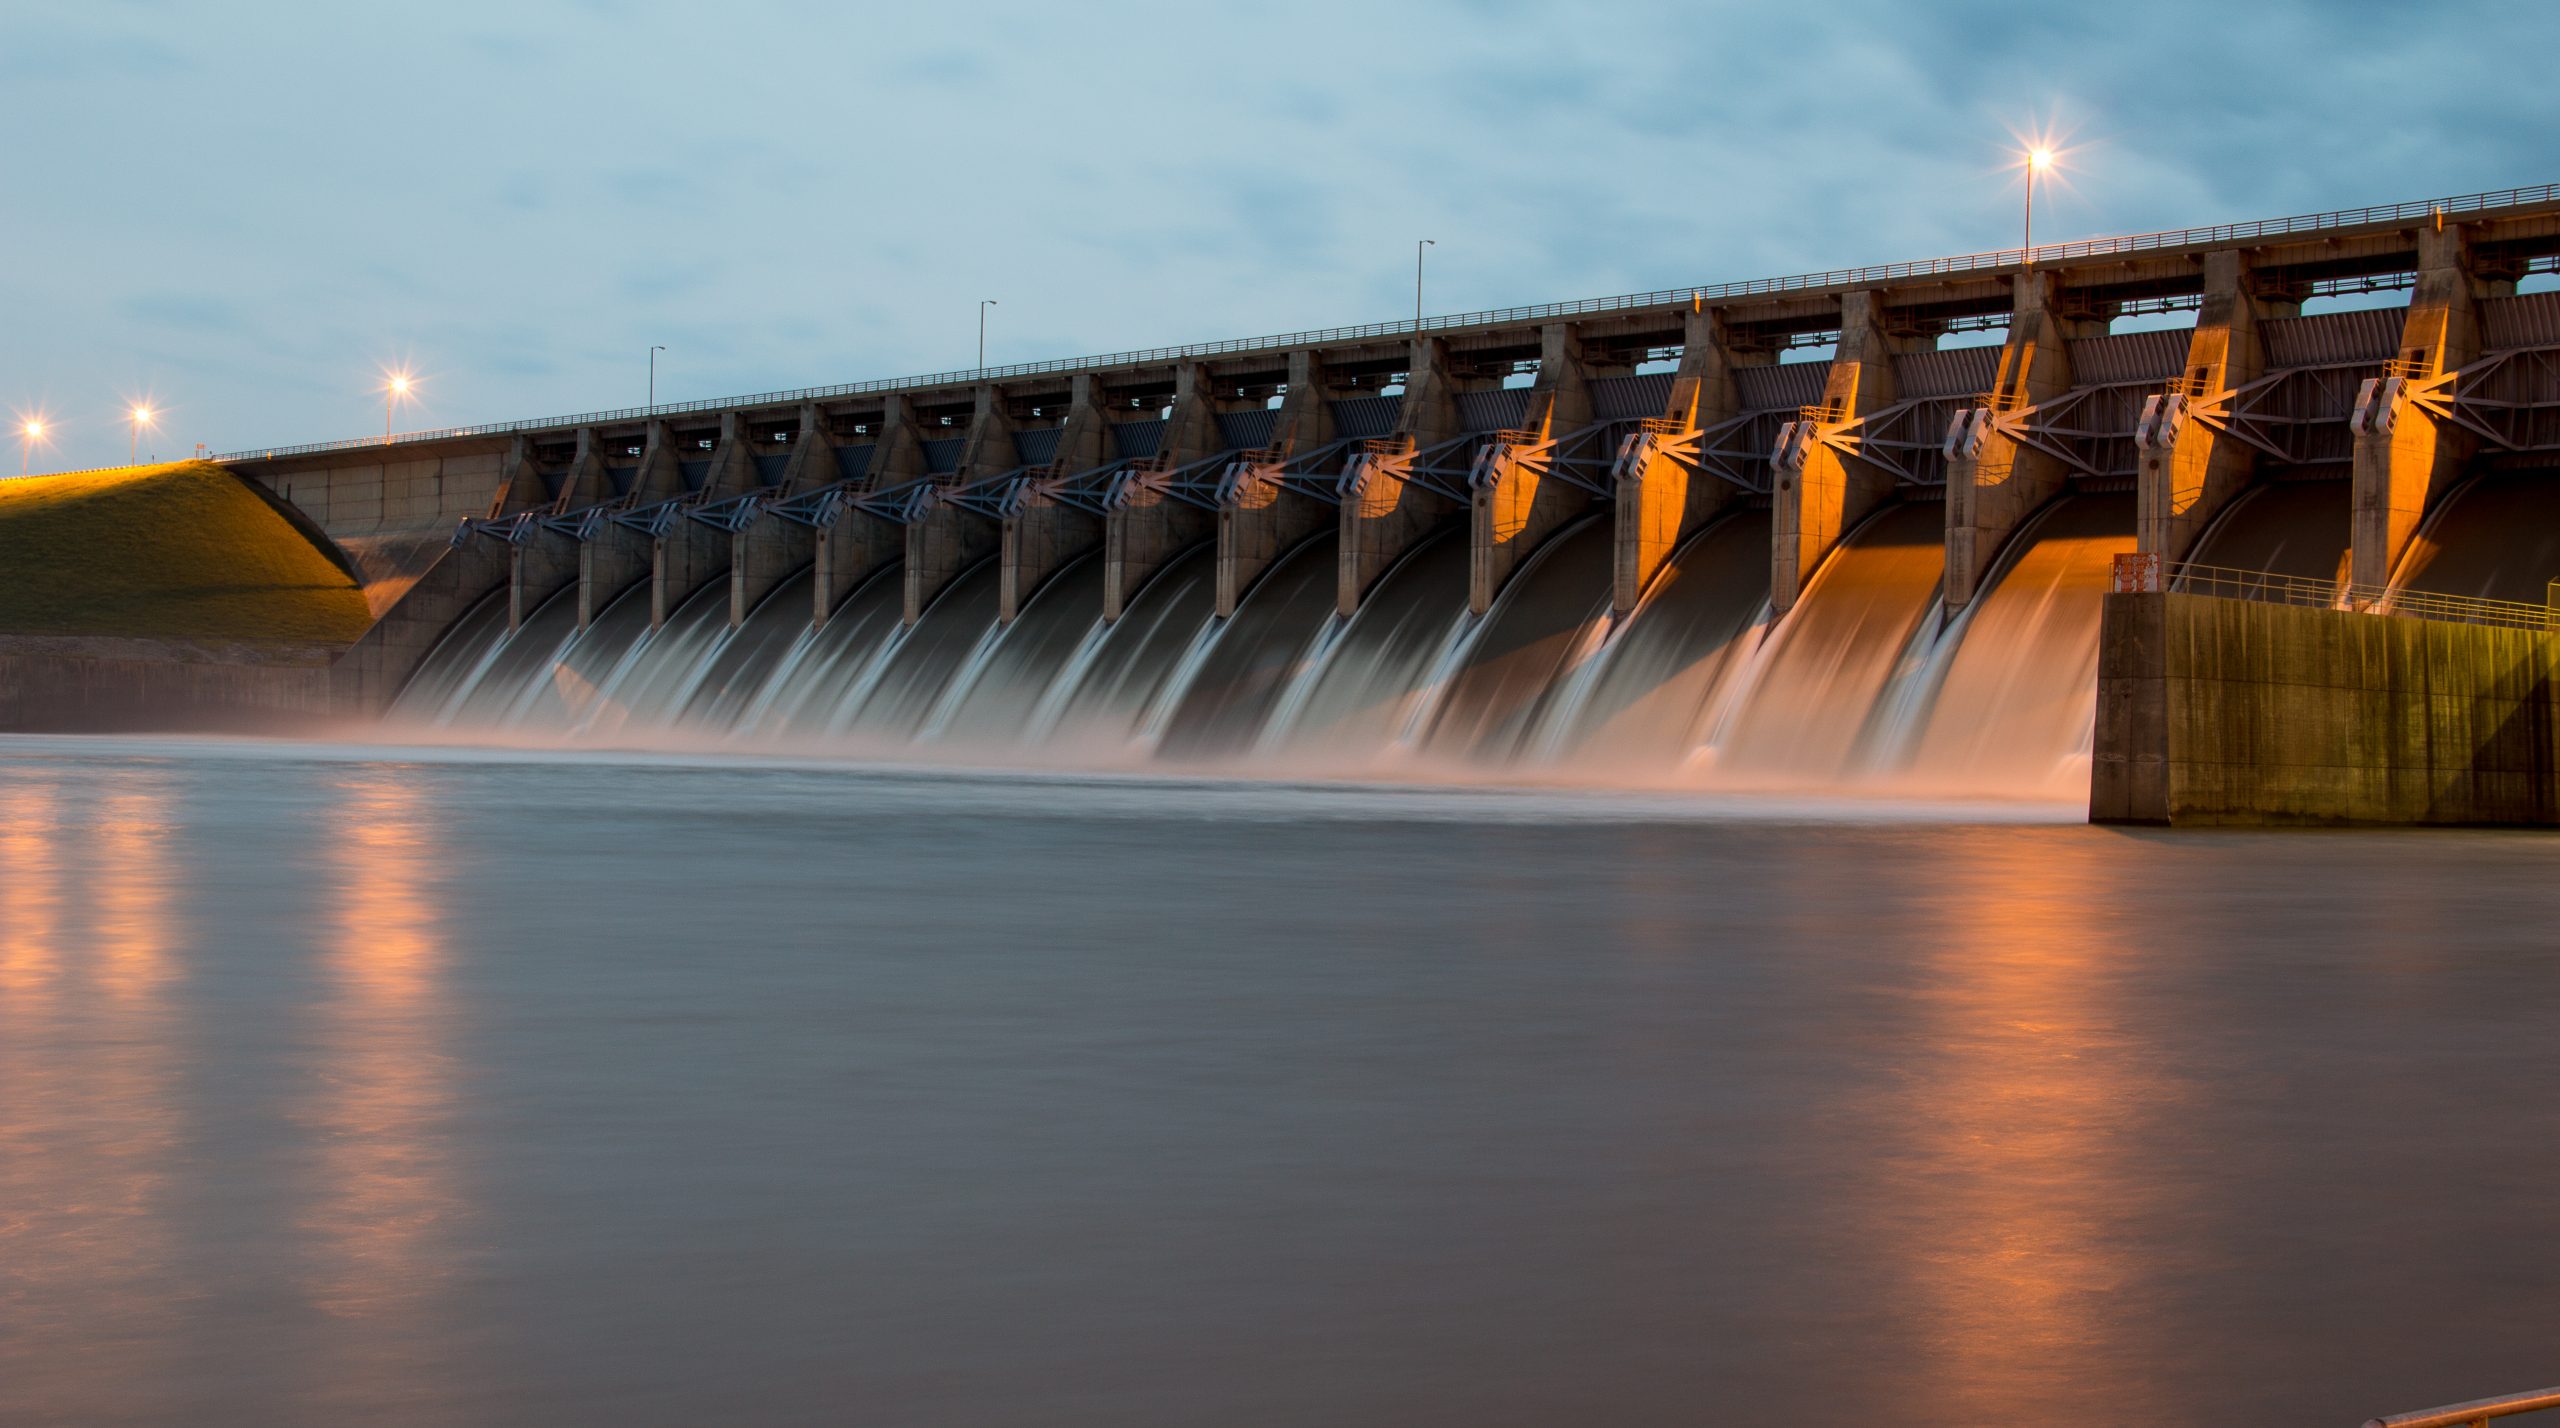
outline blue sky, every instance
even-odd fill
[[[403,429],[638,404],[650,345],[663,342],[658,395],[671,401],[971,365],[978,298],[992,297],[991,363],[1375,320],[1410,312],[1413,240],[1433,237],[1426,302],[1437,313],[2003,247],[2017,242],[2019,183],[2005,168],[2012,131],[2055,124],[2074,145],[2068,186],[2039,198],[2039,238],[2147,230],[2560,180],[2560,88],[2546,83],[2560,12],[2548,4],[1539,4],[1529,3],[892,5],[441,0],[409,5],[10,0],[0,10],[0,194],[7,197],[0,405],[48,413],[60,436],[39,467],[122,461],[124,398],[146,392],[168,412],[162,454],[352,436],[381,428],[380,371],[414,366],[423,395]]]

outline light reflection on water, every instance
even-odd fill
[[[1517,1423],[1736,1420],[1847,1422],[2336,1422],[2542,1382],[2560,1271],[2548,1185],[2560,1169],[2553,839],[2533,835],[2131,836],[2048,822],[2050,810],[1680,800],[1574,790],[1410,789],[855,769],[816,762],[544,757],[234,743],[0,740],[0,1423]]]
[[[1932,986],[1916,1000],[1918,1053],[1894,1090],[1886,1120],[1901,1130],[1882,1151],[1900,1178],[1928,1186],[1926,1223],[1903,1223],[1897,1243],[1878,1247],[1908,1277],[1914,1303],[1932,1322],[1923,1382],[1946,1421],[2107,1421],[2118,1406],[2142,1397],[2139,1368],[2118,1351],[2110,1324],[2126,1296],[2141,1292],[2141,1268],[2130,1262],[2133,1227],[2160,1186],[2130,1149],[2170,1111],[2175,1092],[2116,1010],[2127,993],[2122,963],[2140,953],[2121,923],[2087,915],[2118,900],[2109,846],[2087,839],[2036,849],[1969,837],[1957,840],[1908,931]]]
[[[321,989],[311,1012],[315,1028],[309,1104],[298,1115],[317,1150],[316,1194],[295,1234],[312,1254],[308,1297],[335,1325],[343,1357],[314,1360],[332,1376],[324,1389],[398,1389],[400,1379],[433,1371],[422,1351],[422,1318],[436,1306],[450,1265],[440,1239],[453,1208],[445,1124],[452,1111],[440,921],[433,871],[447,860],[413,770],[360,767],[343,772],[328,785],[332,912],[320,949]]]

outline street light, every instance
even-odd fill
[[[393,413],[396,405],[409,399],[413,388],[413,378],[406,371],[396,371],[389,374],[383,389],[385,394],[385,445],[391,444],[393,437]]]
[[[2055,162],[2056,154],[2050,147],[2039,144],[2029,148],[2025,156],[2027,175],[2022,252],[2022,266],[2031,266],[2033,254],[2032,229],[2033,201],[2038,183]]]
[[[989,299],[979,301],[979,325],[977,371],[982,380],[986,369],[985,351],[986,337],[987,308],[998,304],[998,300]]]
[[[648,361],[649,376],[648,381],[648,415],[653,418],[655,406],[654,393],[654,370],[655,358],[658,353],[668,350],[664,345],[653,345],[649,348]]]
[[[28,474],[32,446],[44,439],[48,429],[46,421],[39,417],[24,418],[21,425],[21,446],[22,450],[21,477]]]
[[[1436,246],[1436,240],[1423,239],[1417,241],[1416,257],[1415,306],[1414,332],[1418,335],[1422,328],[1423,310],[1423,275],[1424,249],[1429,246]]]
[[[130,434],[129,447],[129,465],[138,464],[138,448],[139,434],[145,427],[156,427],[157,414],[146,404],[134,404],[129,411]]]

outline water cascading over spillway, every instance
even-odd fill
[[[2133,550],[2134,498],[2131,494],[2072,495],[2050,506],[2015,540],[1997,579],[1946,642],[1941,673],[1931,669],[1935,687],[1924,692],[1925,718],[1906,729],[1889,754],[1904,756],[1901,771],[1910,781],[1938,790],[2074,796],[2086,791],[2088,750],[2097,684],[2099,622],[2114,555]]]
[[[1973,608],[1949,620],[1939,607],[1944,509],[1927,501],[1887,507],[1848,535],[1785,618],[1771,614],[1767,582],[1770,514],[1731,510],[1684,541],[1624,618],[1610,612],[1612,530],[1605,514],[1570,525],[1533,552],[1483,616],[1469,613],[1464,523],[1425,535],[1347,619],[1335,613],[1336,539],[1325,533],[1284,554],[1223,621],[1214,615],[1214,551],[1202,545],[1169,562],[1110,624],[1100,620],[1103,560],[1087,555],[1050,578],[1009,625],[996,620],[1000,570],[992,559],[962,573],[907,627],[899,566],[874,571],[817,624],[810,573],[786,580],[731,630],[728,583],[716,580],[651,630],[646,586],[619,596],[582,632],[573,592],[551,598],[510,634],[501,597],[467,613],[425,663],[393,714],[453,734],[624,746],[731,746],[919,759],[1185,769],[1293,777],[1516,777],[1701,788],[1850,788],[2069,797],[2083,779],[2094,692],[2097,609],[2111,555],[2130,546],[2131,497],[2083,494],[2049,504],[2012,543]],[[2263,560],[2253,541],[2289,519],[2282,487],[2237,502],[2206,541]]]

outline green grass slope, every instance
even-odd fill
[[[346,572],[268,500],[230,472],[209,463],[189,462],[57,476],[0,479],[0,634],[109,636],[225,642],[346,644],[370,625],[366,599]]]

